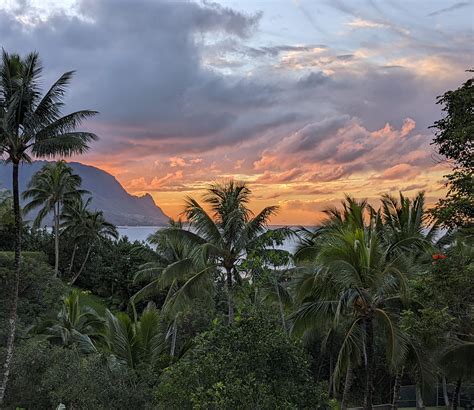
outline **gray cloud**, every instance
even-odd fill
[[[322,44],[262,43],[257,36],[262,13],[247,14],[209,2],[136,0],[79,0],[78,15],[56,12],[45,20],[38,19],[26,4],[12,11],[0,10],[0,44],[9,50],[23,53],[37,49],[46,65],[46,84],[68,69],[78,70],[68,103],[68,109],[85,108],[98,109],[102,115],[89,125],[103,138],[95,147],[100,156],[106,152],[117,156],[124,151],[137,158],[192,153],[215,155],[218,161],[224,152],[232,166],[237,159],[248,158],[247,165],[258,160],[264,150],[276,147],[283,160],[287,154],[296,156],[295,163],[288,165],[283,180],[298,178],[298,173],[292,171],[290,165],[321,162],[333,168],[312,173],[314,179],[333,180],[357,171],[366,165],[372,169],[381,170],[396,163],[396,157],[427,146],[429,136],[425,128],[441,115],[434,98],[447,89],[458,85],[471,41],[460,32],[444,41],[429,37],[404,39],[402,53],[409,61],[398,61],[396,51],[392,62],[379,57],[387,54],[385,39],[372,34],[360,44],[351,43],[344,49]],[[378,146],[367,134],[384,127],[387,121],[399,130],[406,117],[414,118],[417,124],[414,136],[400,144]],[[446,79],[438,77],[439,69],[420,74],[416,60],[410,67],[412,52],[414,56],[428,57],[452,63],[449,68],[460,72]],[[30,13],[32,25],[23,24],[17,18],[19,13]],[[335,7],[352,15],[356,12],[339,0]],[[411,161],[418,167],[426,163],[426,158]],[[364,55],[367,50],[379,55],[372,60]],[[252,173],[251,164],[240,171]]]
[[[470,2],[458,2],[448,7],[437,10],[432,12],[427,15],[431,17],[436,16],[445,13],[449,12],[462,8],[472,5],[471,4]]]

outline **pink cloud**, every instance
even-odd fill
[[[412,178],[420,174],[422,172],[418,168],[406,163],[402,163],[393,166],[387,169],[378,176],[373,178],[387,180],[401,179],[405,179]]]

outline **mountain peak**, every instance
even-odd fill
[[[107,172],[96,167],[76,162],[68,162],[76,174],[80,175],[82,179],[82,188],[91,192],[92,199],[91,208],[103,211],[106,219],[112,223],[119,225],[135,225],[146,226],[165,225],[169,219],[155,202],[152,196],[148,193],[142,196],[137,196],[131,195],[126,191],[115,177]],[[33,175],[48,161],[36,161],[31,164],[25,164],[20,169],[20,190],[23,191]],[[11,169],[8,165],[0,165],[0,187],[11,189]]]

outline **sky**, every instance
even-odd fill
[[[45,87],[67,70],[77,71],[66,101],[68,110],[95,109],[101,114],[83,126],[100,137],[87,154],[74,159],[103,169],[115,176],[129,193],[140,195],[148,192],[169,217],[179,217],[186,194],[199,198],[210,181],[232,178],[248,182],[255,195],[250,207],[256,212],[266,205],[280,205],[280,211],[272,223],[313,225],[322,218],[322,210],[338,204],[345,194],[367,199],[376,206],[381,193],[414,195],[424,189],[429,205],[445,194],[443,175],[450,171],[431,144],[434,131],[428,127],[443,115],[435,97],[460,85],[469,77],[465,70],[474,67],[473,48],[474,1],[426,0],[230,0],[216,1],[102,0],[0,0],[0,45],[10,52],[38,51],[43,62]]]

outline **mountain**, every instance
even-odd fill
[[[91,192],[92,199],[91,208],[103,211],[105,217],[108,221],[117,225],[126,225],[145,226],[162,225],[166,224],[169,219],[155,203],[151,195],[147,194],[140,197],[128,194],[114,176],[98,168],[86,165],[76,162],[69,162],[75,173],[81,176],[82,180],[82,188]],[[20,190],[24,191],[32,176],[35,173],[47,162],[45,161],[36,161],[31,164],[20,166]],[[0,167],[0,189],[11,189],[11,165],[3,164]],[[28,219],[33,219],[32,215],[28,215]]]

